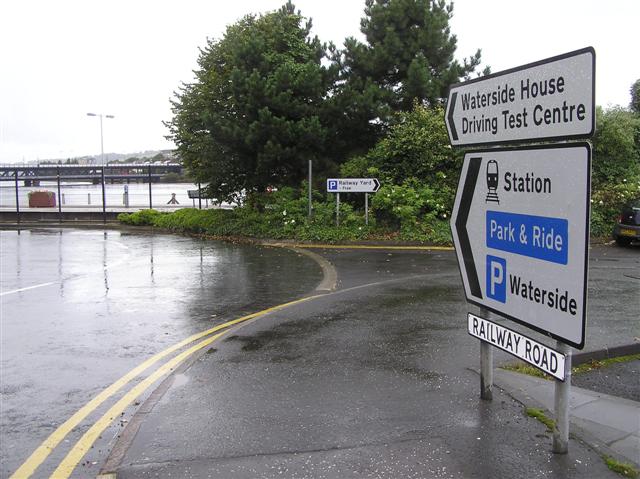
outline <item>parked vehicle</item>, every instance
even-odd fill
[[[626,246],[630,245],[632,241],[636,241],[640,240],[640,198],[638,198],[625,205],[623,208],[617,224],[614,229],[613,236],[617,244],[621,246]]]

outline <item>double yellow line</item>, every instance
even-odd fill
[[[57,428],[28,458],[13,474],[10,479],[29,478],[66,436],[97,408],[127,384],[149,368],[168,356],[191,343],[206,338],[177,355],[161,366],[130,390],[119,400],[99,419],[90,428],[77,442],[55,470],[51,477],[63,479],[68,478],[78,464],[100,435],[122,412],[159,379],[169,373],[188,358],[212,343],[228,332],[230,327],[267,314],[281,310],[290,306],[311,300],[322,295],[313,295],[275,306],[219,325],[191,336],[151,357],[106,388]]]

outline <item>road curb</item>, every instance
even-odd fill
[[[572,364],[575,366],[589,362],[594,361],[636,354],[640,354],[640,342],[635,343],[609,347],[598,350],[579,352],[572,355]]]

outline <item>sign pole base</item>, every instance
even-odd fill
[[[480,397],[484,400],[492,400],[493,380],[493,347],[488,343],[484,341],[480,341],[480,380],[481,390]],[[490,312],[484,308],[480,308],[482,317],[490,318]]]
[[[567,345],[558,341],[557,344],[557,349],[566,355],[565,366],[565,382],[555,380],[554,406],[556,419],[553,431],[553,452],[556,454],[568,454],[569,435],[570,401],[571,379],[571,348]]]

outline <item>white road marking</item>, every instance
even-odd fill
[[[47,286],[58,283],[58,281],[52,281],[54,282],[49,282],[31,286],[14,290],[0,293],[0,296],[4,296],[21,292]]]

